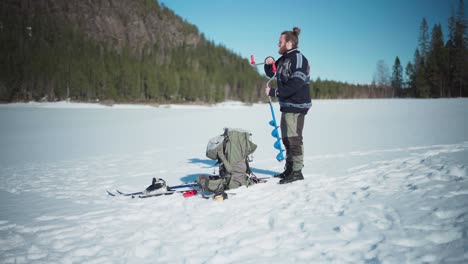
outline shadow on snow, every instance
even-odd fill
[[[207,159],[191,158],[193,159],[189,159],[189,163],[196,164],[202,164],[207,166],[202,168],[205,168],[210,169],[210,172],[206,172],[190,174],[182,177],[181,176],[180,180],[185,183],[190,182],[194,182],[197,178],[198,176],[203,175],[212,175],[213,170],[216,165],[217,162],[213,160]],[[273,176],[279,172],[251,167],[252,172],[255,174],[261,174]]]

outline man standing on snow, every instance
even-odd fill
[[[302,172],[303,165],[303,132],[305,116],[312,105],[311,101],[309,84],[310,80],[309,76],[310,72],[310,68],[307,59],[297,50],[299,41],[300,28],[294,27],[292,31],[286,31],[282,32],[279,40],[279,54],[282,55],[276,62],[272,56],[266,58],[264,67],[266,75],[270,77],[274,75],[272,64],[275,63],[277,70],[277,89],[265,88],[265,93],[269,96],[279,98],[279,102],[281,114],[281,126],[282,141],[286,149],[286,162],[285,171],[275,176],[281,178],[279,183],[282,184],[304,179]]]

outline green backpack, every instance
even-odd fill
[[[223,134],[213,138],[208,143],[206,151],[206,156],[211,159],[216,160],[219,165],[219,177],[215,177],[211,176],[198,179],[197,181],[203,189],[213,192],[219,191],[220,189],[224,190],[236,188],[245,185],[250,185],[256,182],[251,179],[253,175],[249,165],[249,155],[256,151],[257,145],[251,141],[252,134],[248,131],[240,129],[229,128],[225,128]]]

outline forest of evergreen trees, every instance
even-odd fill
[[[0,25],[0,102],[40,100],[53,101],[57,100],[129,102],[153,102],[157,103],[178,102],[201,102],[212,103],[227,100],[238,100],[246,102],[264,101],[263,88],[267,79],[250,66],[248,61],[224,47],[205,39],[195,26],[185,22],[184,32],[197,34],[201,40],[197,45],[181,45],[170,48],[164,47],[158,43],[143,49],[138,55],[128,48],[117,50],[107,45],[98,44],[59,18],[52,16],[43,15],[25,20],[22,16],[8,15],[8,11],[4,7]],[[397,56],[390,76],[383,62],[378,62],[376,75],[372,84],[360,85],[317,79],[311,82],[311,93],[314,98],[332,99],[337,98],[448,97],[468,96],[468,70],[467,23],[465,17],[463,0],[459,0],[458,12],[452,14],[449,23],[448,36],[446,40],[440,24],[434,25],[430,36],[426,19],[422,20],[418,46],[415,52],[414,61],[408,62],[404,70]],[[164,12],[166,18],[183,20],[170,10],[156,1],[142,0],[155,12]]]
[[[390,89],[392,97],[438,98],[443,97],[468,97],[468,39],[467,22],[464,11],[465,9],[463,0],[459,0],[457,12],[453,10],[448,22],[448,38],[444,38],[443,30],[441,24],[434,25],[430,34],[426,19],[422,19],[418,41],[418,46],[415,51],[413,61],[407,63],[405,71],[397,55],[392,69],[391,81],[386,89]],[[377,70],[378,76],[382,77],[382,73]],[[385,83],[381,81],[380,84]]]
[[[107,46],[95,43],[56,17],[42,15],[34,17],[32,21],[26,21],[20,16],[7,16],[1,21],[0,48],[0,101],[9,102],[13,101],[46,100],[51,101],[68,99],[78,101],[157,102],[217,102],[229,99],[251,102],[261,97],[261,90],[255,88],[264,84],[264,79],[247,61],[224,47],[207,40],[201,35],[199,45],[182,45],[170,48],[162,48],[157,43],[142,50],[140,54],[134,55],[127,47],[119,51]],[[154,12],[165,12],[166,17],[179,18],[170,10],[164,7],[157,6]],[[198,33],[198,28],[187,23],[183,31]],[[33,31],[30,25],[34,25]]]

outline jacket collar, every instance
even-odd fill
[[[288,57],[297,52],[300,52],[296,49],[298,48],[293,48],[295,49],[287,50],[283,55],[284,57]]]

